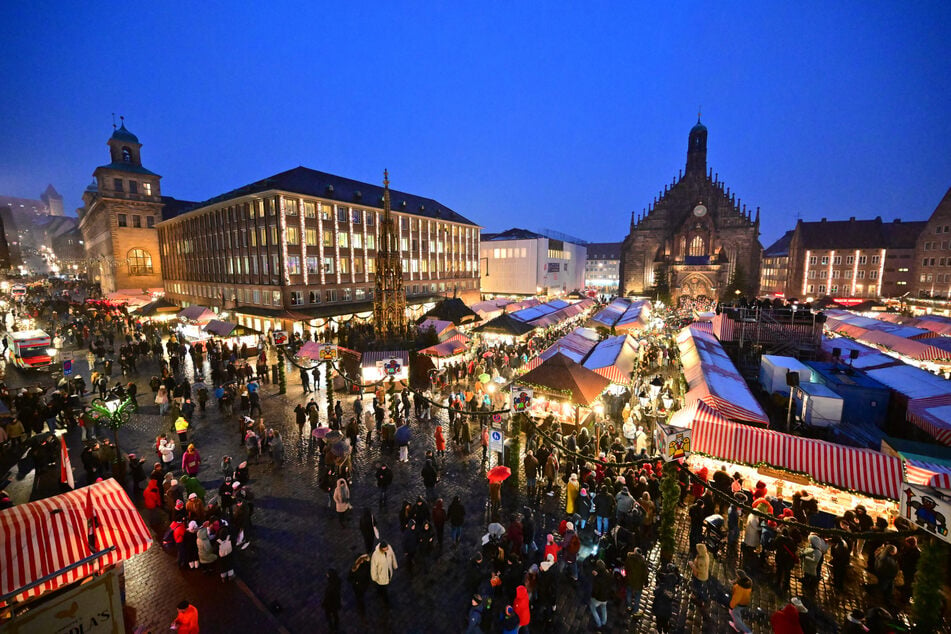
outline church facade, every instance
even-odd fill
[[[677,303],[681,298],[716,299],[738,290],[748,296],[755,295],[758,286],[762,248],[759,242],[759,209],[749,211],[707,166],[707,128],[699,122],[689,132],[686,169],[639,215],[632,214],[630,230],[622,245],[620,268],[620,295],[665,294],[668,290],[672,302]]]

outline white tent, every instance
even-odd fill
[[[786,377],[787,372],[798,372],[800,383],[810,382],[812,373],[811,369],[793,357],[770,355],[762,355],[759,377],[759,381],[765,391],[771,394],[778,392],[784,396],[789,396],[789,388]]]
[[[804,382],[794,390],[794,407],[797,414],[808,425],[819,427],[825,427],[837,425],[841,422],[843,399],[825,384]]]

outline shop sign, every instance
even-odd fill
[[[286,331],[274,331],[273,335],[274,345],[282,345],[286,344],[288,339]]]
[[[666,461],[681,460],[685,459],[689,454],[691,450],[691,439],[692,429],[657,423],[655,430],[655,440],[658,451]]]
[[[900,504],[900,512],[902,517],[919,527],[939,537],[947,542],[951,542],[948,529],[948,519],[951,514],[951,496],[948,491],[927,486],[903,482]]]
[[[534,393],[532,388],[525,388],[517,386],[513,386],[511,394],[511,408],[513,413],[526,412],[530,409]]]
[[[401,359],[395,358],[391,358],[386,360],[377,361],[376,364],[382,376],[387,377],[394,377],[398,375],[402,368],[402,363]],[[321,354],[324,352],[321,348]]]
[[[113,570],[105,574],[94,578],[72,590],[47,601],[41,602],[23,616],[4,624],[4,632],[11,634],[26,634],[36,632],[42,632],[52,634],[121,634],[125,631],[123,618],[121,598],[117,573]]]
[[[556,273],[560,272],[560,263],[548,263],[548,272],[551,273]]]
[[[338,357],[338,348],[336,344],[321,344],[319,348],[319,361],[336,361]]]

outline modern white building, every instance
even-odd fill
[[[482,233],[480,247],[481,290],[484,295],[530,295],[543,294],[553,296],[560,296],[583,288],[585,283],[586,248],[584,244],[558,239],[520,228],[513,228],[500,233]]]
[[[586,245],[587,255],[585,269],[585,286],[599,288],[599,292],[611,294],[617,293],[619,282],[619,270],[621,247],[620,241],[610,243],[591,243]]]

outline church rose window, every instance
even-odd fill
[[[152,258],[148,252],[139,248],[129,250],[127,257],[129,276],[150,275],[153,273]]]

